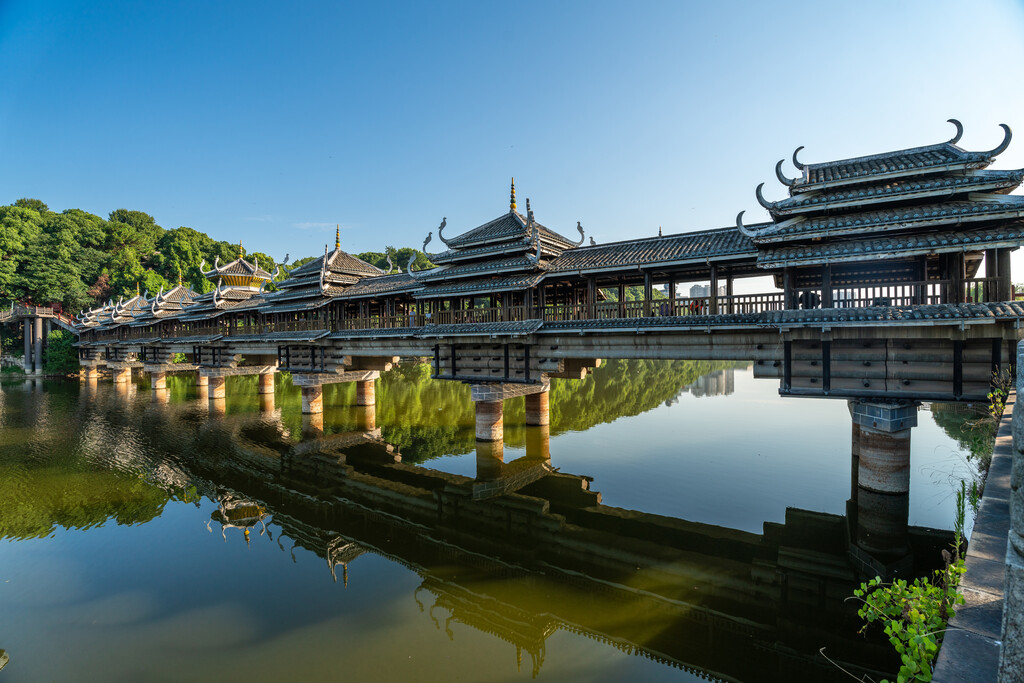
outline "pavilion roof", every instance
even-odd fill
[[[474,295],[513,291],[523,291],[536,285],[544,276],[543,271],[534,273],[518,274],[502,276],[493,276],[439,283],[435,285],[429,285],[415,294],[417,299],[425,299],[455,295]]]
[[[994,227],[971,230],[953,230],[912,234],[894,235],[830,242],[822,241],[793,245],[769,246],[758,253],[757,266],[764,268],[778,268],[795,265],[865,261],[870,261],[941,253],[958,252],[968,249],[973,251],[996,248],[1010,248],[1018,246],[1024,241],[1024,220]]]
[[[1003,142],[993,150],[980,152],[966,151],[956,145],[962,133],[962,126],[957,122],[953,122],[957,127],[957,134],[951,141],[925,146],[815,164],[798,164],[803,174],[794,180],[786,183],[777,167],[781,180],[789,186],[791,193],[795,194],[811,190],[883,179],[902,178],[975,168],[984,168],[1008,146],[1011,135],[1009,127],[1003,125],[1005,133]]]
[[[759,245],[802,239],[910,230],[918,228],[940,229],[943,225],[952,226],[1011,218],[1024,217],[1024,196],[982,193],[969,193],[965,199],[925,204],[898,205],[851,213],[811,215],[799,215],[765,227],[743,226],[753,233],[753,238]]]

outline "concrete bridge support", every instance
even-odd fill
[[[273,393],[259,393],[260,408],[261,412],[271,413],[276,409],[275,394]]]
[[[275,372],[270,372],[259,375],[259,385],[258,392],[262,395],[268,394],[273,395],[275,390]]]
[[[857,511],[856,545],[877,559],[886,562],[906,556],[908,549],[907,539],[909,504],[911,429],[917,424],[918,404],[911,402],[873,402],[858,400],[849,402],[853,426],[852,456],[856,486],[853,493]]]
[[[116,367],[112,369],[113,382],[116,384],[131,384],[131,376],[132,372],[130,367]]]
[[[153,392],[164,391],[167,389],[166,382],[166,372],[150,372],[151,382],[151,388]]]
[[[196,387],[209,387],[209,377],[206,375],[197,372],[196,379]]]

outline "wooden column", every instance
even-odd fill
[[[595,276],[589,276],[587,279],[587,291],[588,313],[588,318],[592,319],[596,317],[597,291],[596,280]]]
[[[718,269],[716,264],[711,264],[710,269],[709,313],[712,315],[718,315]]]
[[[1010,249],[1004,248],[996,250],[999,278],[1000,278],[997,291],[997,300],[1002,301],[1013,301],[1013,287],[1011,275],[1010,258]]]
[[[963,303],[965,299],[964,285],[965,275],[965,254],[962,252],[958,252],[951,255],[950,262],[950,277],[953,291],[951,292],[950,303]]]
[[[728,298],[727,312],[730,314],[734,313],[734,306],[732,298],[734,294],[734,280],[731,274],[728,274],[726,280],[726,294]]]
[[[784,309],[789,309],[793,307],[794,295],[794,282],[793,269],[790,267],[786,267],[783,272]]]
[[[832,308],[833,306],[832,288],[831,281],[831,264],[825,263],[822,268],[822,283],[821,304],[822,308]]]
[[[619,315],[620,319],[625,317],[625,285],[621,281],[618,287]]]
[[[650,271],[644,271],[644,283],[643,287],[644,293],[644,307],[643,311],[645,317],[649,317],[651,313],[653,293],[652,277]]]

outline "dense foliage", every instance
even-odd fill
[[[105,219],[78,209],[69,209],[59,213],[50,210],[45,203],[34,199],[20,199],[13,204],[0,207],[0,302],[19,300],[40,304],[59,303],[71,313],[118,296],[134,294],[137,286],[154,294],[162,287],[169,288],[177,284],[179,274],[197,292],[207,291],[214,286],[201,275],[201,264],[204,258],[209,267],[218,256],[221,261],[231,261],[239,255],[241,246],[214,240],[205,234],[188,227],[166,230],[157,224],[152,216],[140,211],[116,209]],[[247,258],[257,258],[262,267],[272,270],[276,264],[270,256],[260,253],[246,253]]]
[[[65,375],[77,372],[79,368],[77,351],[73,344],[77,339],[71,332],[60,330],[53,330],[48,335],[44,358],[44,371],[49,374],[60,374]]]

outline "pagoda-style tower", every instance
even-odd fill
[[[537,222],[527,199],[527,211],[525,216],[517,211],[513,179],[508,212],[454,238],[446,239],[443,235],[446,218],[438,229],[438,238],[449,248],[440,254],[426,254],[439,268],[411,274],[426,287],[416,295],[417,299],[432,299],[508,293],[518,293],[515,304],[523,304],[528,289],[535,287],[542,278],[550,262],[567,250],[583,243],[583,229],[577,224],[581,239],[574,242]],[[424,253],[432,237],[431,232],[424,243]]]
[[[760,184],[756,192],[759,203],[771,212],[772,224],[745,227],[739,214],[736,227],[758,247],[757,266],[774,271],[786,293],[787,308],[955,303],[967,301],[1007,301],[1013,299],[1008,255],[1024,238],[1024,216],[1024,197],[1007,194],[1022,183],[1024,170],[985,170],[1010,143],[1011,131],[1004,123],[1004,141],[991,151],[971,152],[957,146],[963,125],[951,119],[958,132],[952,140],[933,145],[825,163],[803,164],[794,151],[793,162],[802,174],[793,180],[782,174],[782,160],[775,166],[778,179],[789,190],[789,197],[776,202],[765,201]],[[984,257],[987,279],[966,283],[967,279],[975,277]],[[865,287],[887,282],[887,291],[865,294]]]

